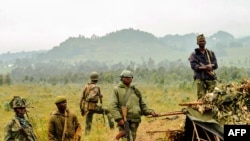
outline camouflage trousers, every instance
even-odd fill
[[[205,95],[207,94],[205,93],[209,93],[213,92],[213,91],[216,86],[216,80],[207,80],[201,81],[200,79],[196,79],[195,81],[197,85],[197,95],[198,99],[199,99]]]
[[[136,133],[139,126],[139,122],[129,122],[130,132],[130,141],[135,141],[136,139]],[[119,131],[124,131],[124,127],[123,126],[119,126],[118,124],[118,127]],[[127,141],[128,140],[124,137],[119,140],[123,141]]]
[[[86,115],[85,128],[85,135],[88,135],[90,133],[91,129],[91,127],[94,113],[95,114],[105,114],[107,116],[108,122],[110,129],[113,129],[114,127],[114,122],[111,120],[113,119],[111,113],[110,115],[110,111],[107,109],[100,106],[96,105],[94,109],[93,110],[89,110]],[[103,120],[105,120],[104,118]]]

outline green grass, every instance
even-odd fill
[[[4,131],[4,125],[14,116],[14,112],[6,106],[13,96],[18,95],[28,100],[33,108],[28,108],[29,112],[28,113],[30,119],[34,127],[34,129],[40,141],[47,141],[47,126],[50,113],[57,109],[54,103],[54,100],[57,95],[66,95],[68,99],[68,108],[72,111],[76,113],[80,122],[84,133],[85,117],[80,116],[79,105],[79,101],[81,96],[82,88],[82,84],[56,85],[55,86],[49,85],[41,85],[35,84],[33,85],[21,85],[1,86],[0,89],[1,102],[0,109],[2,115],[0,119],[1,130]],[[144,99],[149,107],[153,109],[158,113],[164,113],[181,110],[183,107],[178,106],[178,103],[185,101],[193,101],[196,99],[195,88],[191,89],[179,89],[178,87],[164,88],[167,86],[160,86],[145,84],[139,84],[138,87],[141,91]],[[165,117],[160,118],[149,118],[143,117],[142,122],[138,130],[138,135],[137,140],[140,141],[155,140],[158,138],[165,138],[165,133],[157,134],[149,136],[145,131],[160,130],[164,130],[181,128],[182,124],[184,120],[182,116],[178,116],[181,117],[174,121],[166,120]],[[95,114],[94,116],[91,134],[87,137],[82,136],[82,140],[87,141],[109,141],[113,139],[118,132],[117,129],[111,131],[108,126],[106,116],[105,119],[106,123],[104,124],[102,115]],[[102,93],[104,96],[103,103],[104,101],[104,107],[108,105],[109,94],[111,93],[114,86],[114,84],[98,84],[102,88]],[[4,139],[4,133],[0,131],[0,138]]]

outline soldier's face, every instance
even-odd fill
[[[22,117],[24,117],[24,115],[26,112],[26,108],[25,108],[19,107],[21,108],[17,108],[15,109],[17,116]]]
[[[206,44],[206,41],[204,40],[201,40],[197,41],[197,43],[200,48],[204,48]]]
[[[123,77],[122,80],[124,84],[128,86],[129,84],[130,86],[130,82],[131,83],[133,78],[131,77]]]
[[[67,101],[63,101],[63,102],[57,104],[58,109],[61,110],[66,110],[67,106]]]

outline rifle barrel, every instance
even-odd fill
[[[185,103],[179,103],[180,106],[185,106],[198,105],[205,104],[202,102],[187,102]]]
[[[185,114],[185,113],[181,111],[177,111],[175,112],[169,112],[164,114],[160,114],[157,116],[156,117],[168,116],[172,115]],[[155,116],[153,116],[148,116],[148,118],[151,118]]]

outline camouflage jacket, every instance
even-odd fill
[[[194,52],[192,53],[188,59],[190,62],[191,68],[193,69],[194,73],[194,79],[209,80],[215,80],[216,76],[212,76],[208,74],[205,70],[200,70],[199,67],[203,65],[207,65],[209,64],[209,60],[208,57],[210,58],[211,64],[214,64],[213,70],[214,68],[214,70],[218,68],[217,60],[215,55],[214,52],[206,49],[207,53],[202,54],[199,48],[196,48]]]
[[[141,116],[144,115],[150,115],[153,110],[148,108],[143,99],[141,95],[140,91],[133,86],[132,85],[129,89],[130,95],[126,103],[127,111],[127,120],[129,120],[133,122],[141,122]],[[110,102],[110,111],[114,119],[117,121],[117,120],[122,118],[121,107],[123,105],[125,96],[128,89],[128,87],[121,82],[119,85],[114,87],[113,92],[111,95]]]
[[[34,133],[32,126],[30,122],[24,118],[21,118],[16,116],[5,126],[4,135],[4,141],[28,141],[29,138],[29,141],[37,141],[37,138],[35,134]],[[23,128],[25,133],[22,133],[20,129]],[[20,123],[17,123],[18,122]],[[25,137],[26,136],[28,137]]]
[[[59,111],[54,111],[56,112],[51,113],[49,120],[48,129],[48,141],[61,141],[62,139],[64,129],[65,115],[60,113]],[[65,136],[65,140],[63,141],[73,141],[76,130],[80,125],[80,124],[76,115],[68,110],[66,110],[67,112],[67,128]]]
[[[100,98],[101,93],[100,88],[96,83],[92,83],[90,82],[88,83],[84,86],[82,96],[80,102],[80,109],[83,110],[87,111],[87,110],[86,106],[87,102],[91,102],[98,103],[98,102]]]

